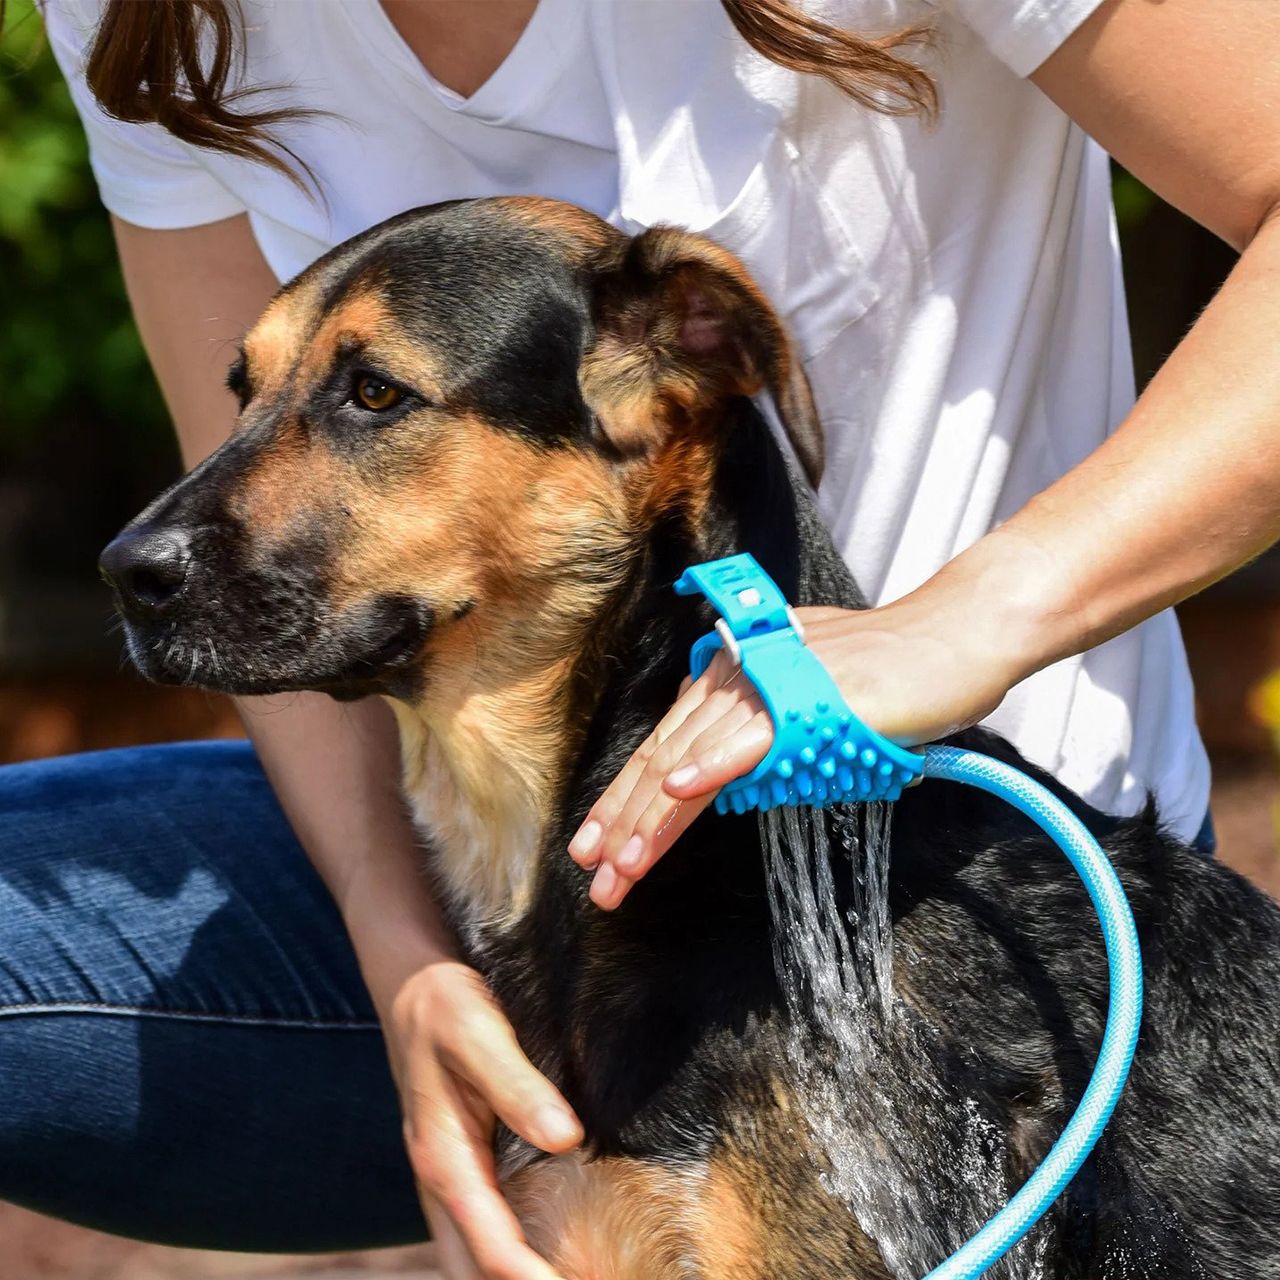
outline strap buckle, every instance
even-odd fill
[[[674,585],[678,594],[703,594],[720,615],[714,630],[695,641],[690,654],[691,676],[700,677],[720,649],[726,651],[757,689],[773,720],[775,733],[770,751],[754,770],[724,787],[715,801],[718,812],[766,811],[781,805],[824,806],[831,803],[897,799],[903,787],[920,778],[924,757],[901,747],[872,730],[853,714],[826,668],[806,645],[803,627],[777,585],[748,553],[689,567]]]

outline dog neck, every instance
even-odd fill
[[[521,618],[500,640],[479,616],[461,624],[477,628],[430,672],[428,694],[416,705],[392,701],[400,726],[406,795],[456,926],[469,946],[520,921],[536,897],[545,851],[563,840],[671,702],[686,670],[690,642],[714,623],[707,605],[674,595],[671,584],[687,564],[746,549],[757,557],[796,601],[847,597],[847,572],[831,551],[805,485],[786,464],[758,413],[743,401],[742,417],[711,478],[696,528],[681,520],[652,522],[630,546],[616,548],[608,567],[581,567],[573,609],[551,609],[543,619]],[[812,586],[811,550],[815,540],[838,569]]]
[[[404,790],[416,825],[427,839],[433,868],[456,923],[472,943],[480,929],[503,928],[524,914],[531,899],[540,840],[553,811],[565,748],[566,662],[521,674],[497,689],[461,688],[446,706],[414,707],[392,700],[401,733]]]

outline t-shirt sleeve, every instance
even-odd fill
[[[1084,21],[1100,4],[1102,0],[935,0],[939,7],[950,12],[974,31],[994,54],[1020,76],[1026,76],[1038,68]]]
[[[68,84],[72,99],[87,134],[91,164],[103,205],[123,220],[146,228],[169,229],[196,226],[230,217],[244,211],[245,206],[202,165],[190,149],[157,124],[123,122],[110,117],[98,104],[85,80],[85,67],[99,16],[98,5],[66,0],[48,0],[43,9],[49,44]]]

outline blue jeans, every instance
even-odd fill
[[[426,1236],[401,1143],[398,1106],[375,1017],[335,906],[293,835],[248,744],[209,743],[129,749],[0,768],[0,1198],[120,1234],[182,1245],[258,1251],[320,1251],[413,1242]]]
[[[248,744],[209,743],[129,749],[0,768],[0,1198],[118,1234],[181,1245],[259,1251],[319,1251],[406,1243],[426,1237],[402,1144],[398,1104],[375,1016],[335,906],[293,835]]]

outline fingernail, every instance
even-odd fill
[[[618,869],[628,872],[638,869],[643,859],[644,844],[640,835],[634,834],[624,845],[615,858],[615,863]]]
[[[578,1140],[579,1128],[574,1118],[559,1106],[547,1105],[538,1110],[535,1116],[535,1124],[538,1132],[545,1141],[557,1146]]]
[[[700,771],[697,764],[690,763],[682,766],[669,774],[666,780],[672,787],[681,788],[689,785],[697,780]]]
[[[604,907],[611,899],[619,883],[619,879],[612,865],[605,861],[597,870],[590,889],[590,896],[597,905]]]
[[[595,851],[603,834],[603,829],[600,823],[593,819],[588,819],[579,829],[570,842],[568,847],[571,854],[579,858],[588,856]]]

